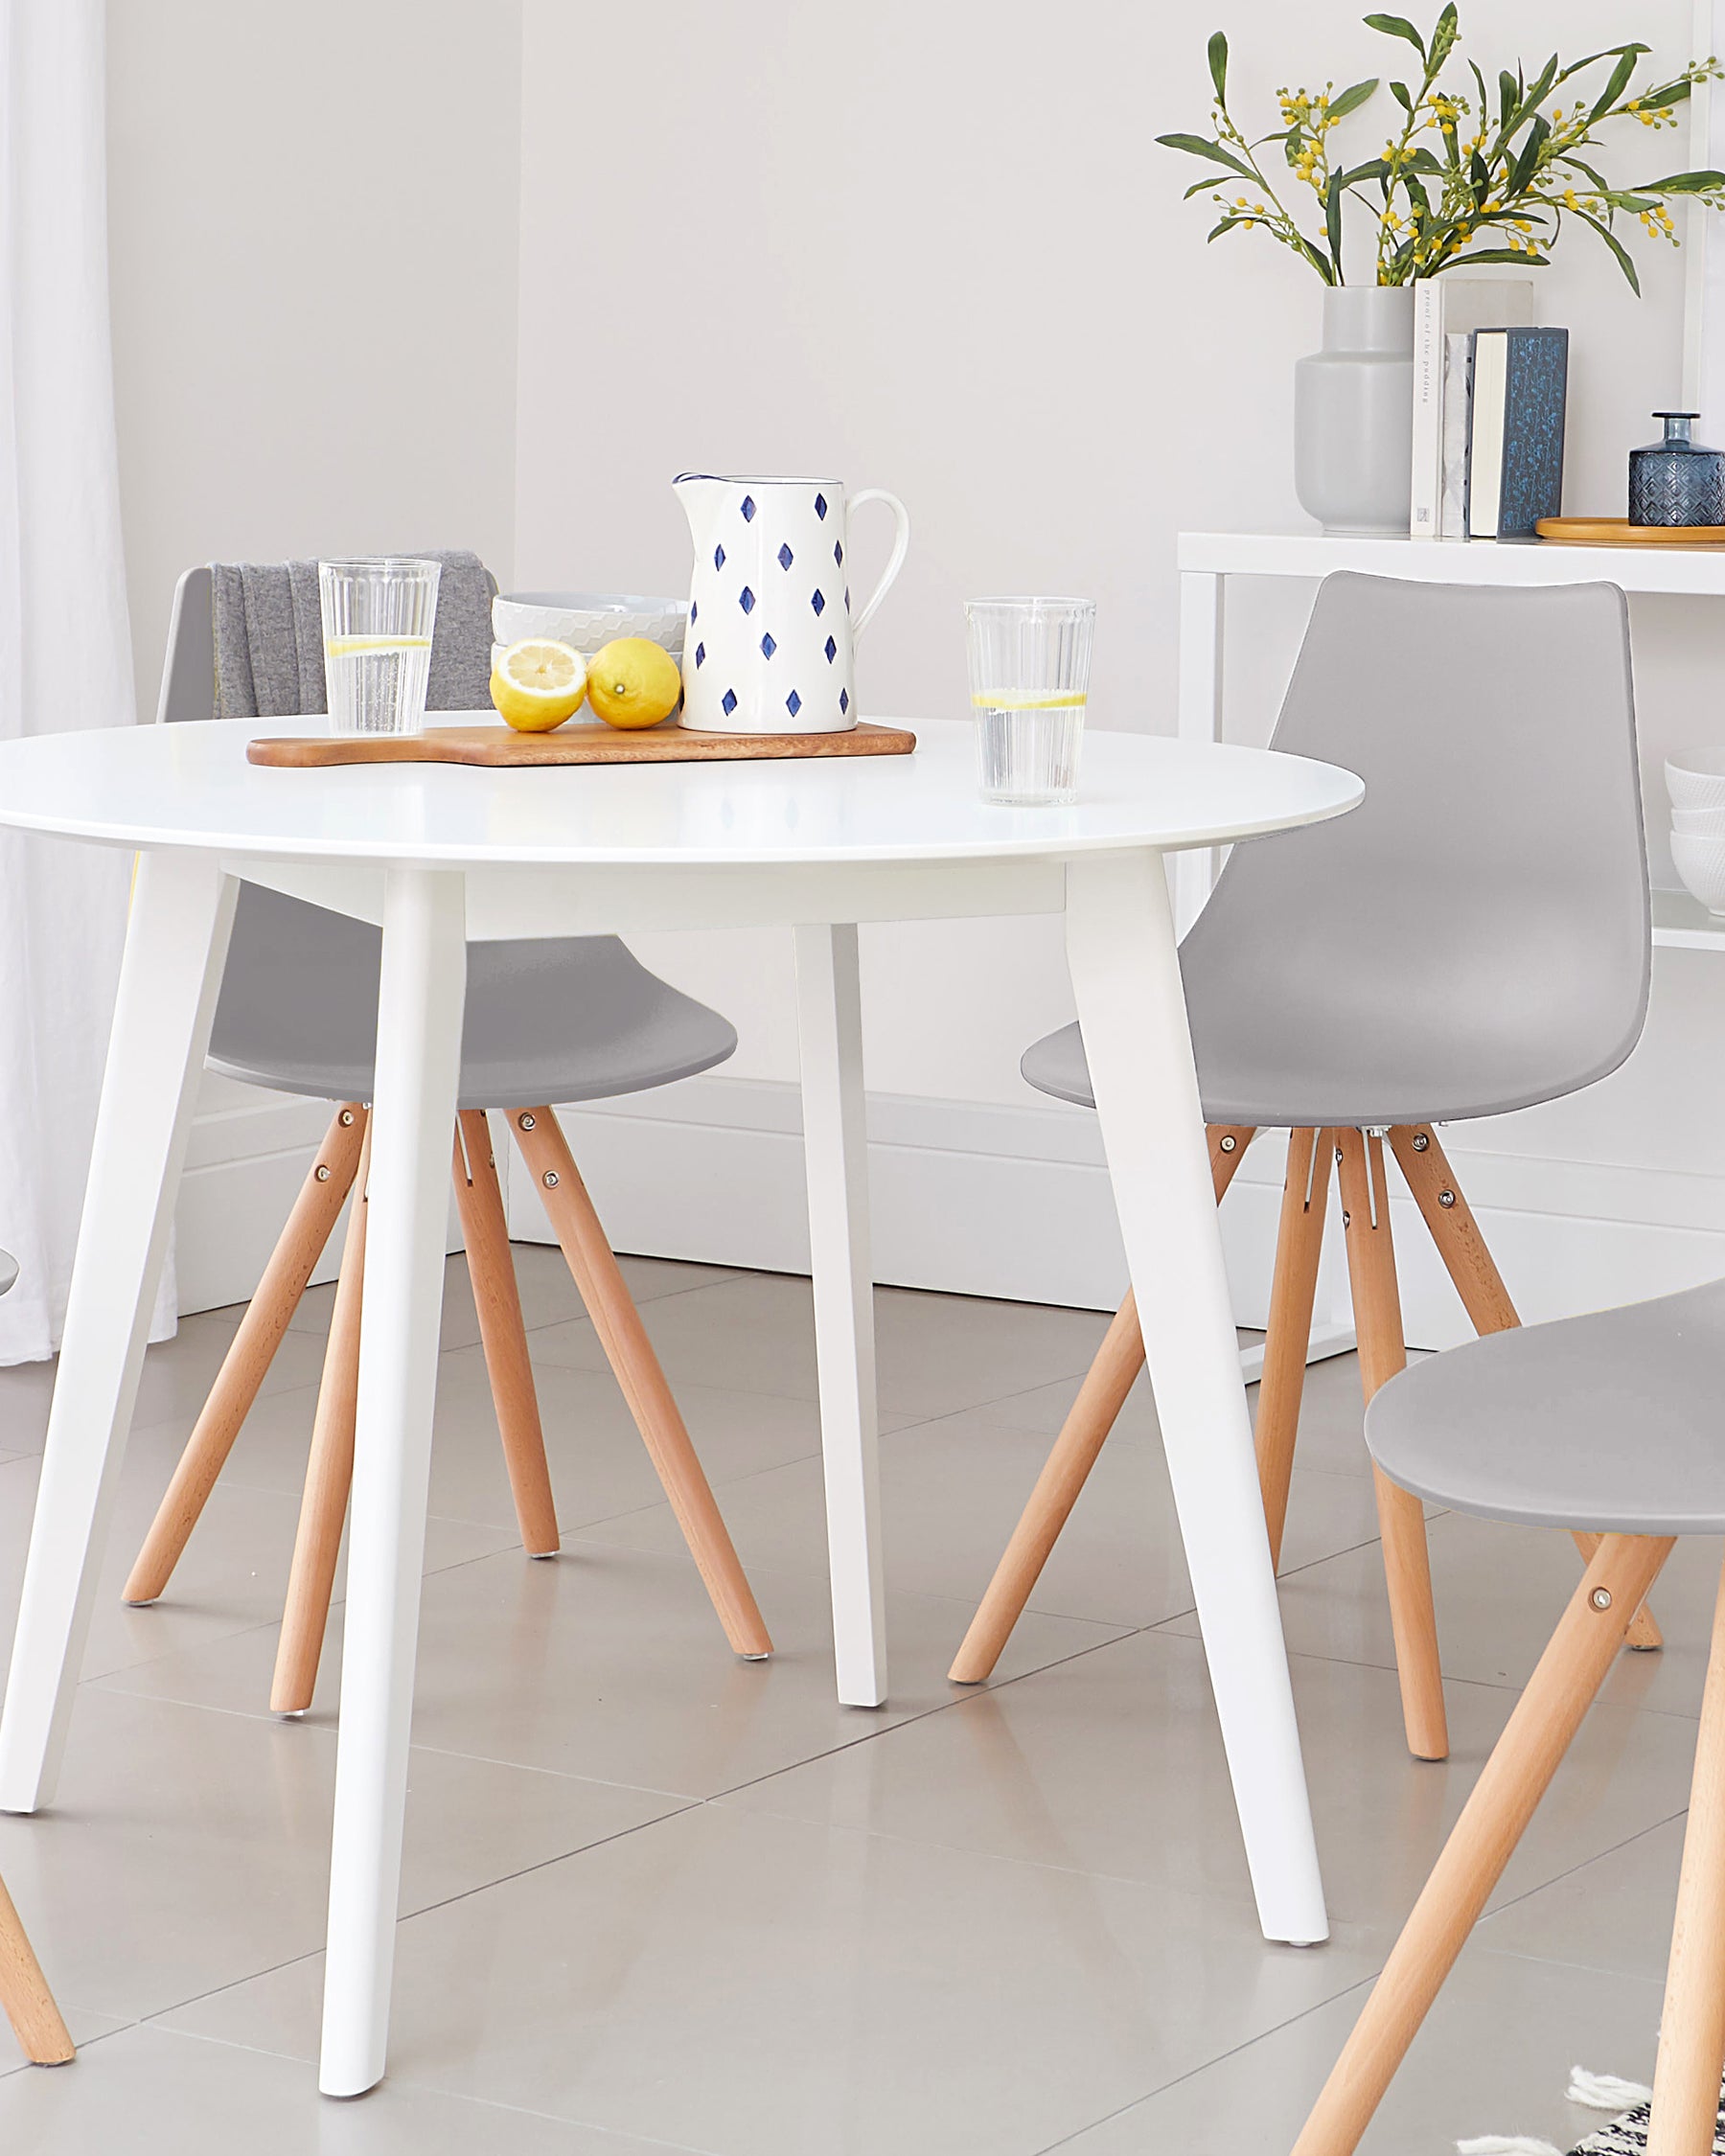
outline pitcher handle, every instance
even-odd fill
[[[853,646],[860,641],[862,633],[898,575],[907,554],[909,538],[909,517],[902,501],[891,493],[881,489],[866,489],[848,497],[846,512],[846,540],[848,545],[850,515],[864,502],[879,500],[888,504],[896,518],[896,536],[892,551],[876,587],[860,610],[851,615],[851,633]]]

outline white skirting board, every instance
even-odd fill
[[[1125,1288],[1124,1266],[1093,1118],[1080,1111],[1040,1106],[1009,1107],[876,1094],[869,1098],[874,1270],[880,1282],[1098,1309],[1113,1308]],[[710,1076],[621,1102],[564,1111],[570,1143],[615,1246],[625,1251],[785,1272],[808,1268],[797,1095],[793,1085]],[[1475,1150],[1464,1141],[1489,1125],[1446,1133],[1445,1145],[1524,1317],[1531,1320],[1644,1297],[1725,1273],[1725,1197],[1715,1179]],[[1281,1140],[1267,1135],[1254,1146],[1223,1208],[1224,1238],[1240,1324],[1263,1326],[1280,1191]],[[1392,1200],[1410,1345],[1438,1348],[1469,1337],[1466,1320],[1406,1192]],[[544,1214],[515,1159],[507,1186],[512,1234],[522,1240],[550,1240]],[[1334,1197],[1319,1311],[1345,1312],[1346,1283]]]

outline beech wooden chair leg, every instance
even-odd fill
[[[1423,1505],[1374,1468],[1374,1480],[1407,1740],[1414,1756],[1438,1761],[1449,1754]],[[1336,1133],[1336,1154],[1364,1397],[1368,1402],[1406,1363],[1382,1143],[1378,1136],[1344,1129]]]
[[[311,1704],[327,1623],[352,1479],[355,1448],[364,1257],[368,1219],[369,1132],[356,1186],[330,1329],[272,1686],[271,1710],[281,1715],[303,1715]]]
[[[8,1891],[0,1882],[0,2001],[25,2056],[35,2065],[59,2065],[73,2059],[75,2047]]]
[[[524,1547],[529,1557],[549,1558],[559,1553],[560,1536],[537,1396],[487,1115],[479,1110],[459,1112],[453,1164],[455,1187],[464,1229],[468,1264],[500,1435]]]
[[[1671,1538],[1644,1538],[1606,1535],[1509,1719],[1297,2143],[1293,2156],[1351,2156],[1548,1786],[1621,1646],[1628,1621],[1673,1547]],[[1717,2103],[1718,2076],[1715,2071],[1710,2101]]]
[[[126,1585],[122,1598],[128,1604],[145,1605],[161,1597],[256,1396],[355,1180],[367,1121],[365,1108],[350,1102],[336,1112],[186,1446]]]
[[[567,1263],[734,1652],[748,1659],[763,1659],[771,1653],[770,1638],[662,1369],[551,1108],[542,1105],[511,1112],[511,1125],[527,1168],[534,1176]]]
[[[1725,2055],[1725,1575],[1723,1571],[1715,1608],[1668,1976],[1647,2145],[1648,2156],[1712,2156]]]
[[[1323,1234],[1334,1138],[1330,1132],[1298,1128],[1290,1132],[1287,1171],[1279,1225],[1255,1428],[1255,1448],[1273,1564],[1279,1566]]]
[[[1389,1132],[1392,1149],[1470,1320],[1481,1335],[1519,1326],[1520,1317],[1432,1125],[1396,1126]],[[1638,1610],[1625,1642],[1634,1651],[1650,1651],[1663,1647],[1663,1636],[1650,1609]],[[1599,1537],[1577,1531],[1573,1536],[1584,1565],[1592,1560]]]
[[[1130,1290],[1108,1329],[949,1672],[950,1683],[980,1684],[990,1676],[1145,1361],[1134,1296]],[[1210,1126],[1208,1133],[1213,1183],[1218,1203],[1226,1192],[1254,1133],[1249,1126]]]

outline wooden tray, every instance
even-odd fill
[[[494,722],[432,727],[419,735],[272,737],[254,739],[246,749],[249,763],[279,768],[314,768],[361,764],[428,763],[510,768],[578,765],[744,760],[907,754],[915,748],[915,734],[894,727],[861,722],[849,731],[795,734],[715,734],[667,722],[638,731],[618,730],[599,722],[572,723],[543,734],[521,733]]]
[[[1571,543],[1700,546],[1725,545],[1725,526],[1652,526],[1633,524],[1622,518],[1559,517],[1539,519],[1534,527],[1541,539]]]

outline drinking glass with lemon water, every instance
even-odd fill
[[[982,797],[987,801],[1021,805],[1062,804],[1073,801],[1088,689],[1095,602],[1078,599],[1029,597],[978,600],[965,603],[971,699],[977,720]]]
[[[332,733],[346,735],[413,734],[421,729],[425,713],[440,570],[438,562],[403,557],[318,562],[327,700]]]

